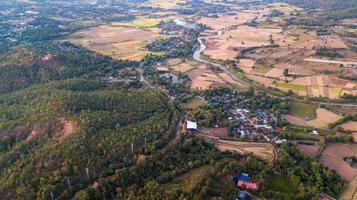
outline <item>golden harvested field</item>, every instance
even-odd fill
[[[173,66],[173,65],[177,65],[183,62],[183,59],[179,58],[175,58],[167,60],[168,65]]]
[[[355,177],[347,186],[347,187],[343,193],[342,194],[340,198],[340,200],[353,200],[357,199],[357,177]]]
[[[168,63],[175,63],[175,62],[178,64],[174,64],[170,65],[170,67],[173,71],[178,72],[185,73],[195,68],[196,68],[199,63],[193,61],[189,61],[183,62],[181,59],[181,62],[176,61],[172,59],[172,61],[169,60]]]
[[[300,49],[302,48],[311,50],[320,48],[339,49],[346,49],[348,48],[346,44],[344,42],[339,36],[335,35],[317,36],[316,32],[314,31],[306,31],[299,29],[290,29],[286,34],[296,37],[293,41],[288,42],[288,43],[291,48],[296,48]]]
[[[143,4],[143,5],[148,6],[161,8],[166,9],[171,9],[176,7],[177,8],[179,3],[183,3],[186,1],[184,0],[149,0],[149,1]]]
[[[136,19],[132,21],[126,22],[114,22],[110,24],[114,26],[133,27],[146,28],[150,28],[155,32],[160,32],[161,30],[156,28],[156,30],[152,28],[152,27],[156,26],[157,25],[161,22],[163,21],[167,21],[172,18],[168,17],[162,18],[152,18],[141,16],[137,17],[136,18]]]
[[[242,154],[251,153],[261,158],[269,161],[273,161],[276,157],[276,153],[274,147],[269,143],[260,143],[248,142],[232,141],[224,140],[220,140],[216,142],[215,141],[215,145],[219,150],[224,151],[232,151],[237,152]]]
[[[204,24],[206,25],[214,31],[216,32],[225,27],[229,27],[235,25],[240,25],[248,22],[252,20],[256,17],[259,16],[257,13],[246,12],[242,11],[244,12],[240,12],[235,15],[221,15],[217,18],[214,18],[202,17],[196,21],[199,23]]]
[[[222,86],[229,84],[236,85],[241,85],[231,78],[228,74],[224,73],[215,73],[209,69],[207,65],[191,60],[185,60],[175,58],[177,59],[170,59],[166,62],[170,69],[174,72],[179,73],[183,73],[188,75],[190,87],[191,89],[200,90],[205,90],[211,88]]]
[[[225,31],[220,37],[216,38],[211,38],[206,41],[207,45],[207,49],[203,53],[213,59],[230,60],[234,60],[238,53],[235,49],[245,48],[252,47],[258,47],[263,46],[270,45],[270,35],[279,33],[283,30],[281,29],[257,28],[243,25],[236,28],[236,29]]]
[[[334,170],[348,181],[351,181],[356,177],[357,173],[357,169],[350,166],[351,165],[343,160],[344,157],[357,156],[357,144],[346,144],[336,143],[334,144],[330,144],[326,147],[321,156],[319,161],[329,168]]]
[[[316,111],[316,118],[312,120],[308,121],[299,117],[291,115],[283,115],[284,118],[291,124],[301,126],[319,128],[325,128],[331,123],[333,123],[337,121],[342,117],[328,110],[322,108],[318,108]]]
[[[107,25],[100,25],[102,26],[95,27],[78,32],[73,35],[74,39],[70,41],[76,44],[79,44],[89,49],[112,57],[116,59],[140,60],[150,53],[151,53],[144,48],[147,43],[163,36],[157,33],[151,31],[130,27],[122,27]]]
[[[327,127],[330,123],[333,123],[337,121],[341,118],[341,116],[334,113],[328,110],[322,108],[318,108],[316,111],[316,119],[309,121],[309,124],[314,127],[319,128],[323,128]]]

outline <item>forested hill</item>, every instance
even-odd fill
[[[343,9],[352,8],[357,6],[357,1],[353,0],[284,0],[285,2],[297,5],[303,7],[326,8],[329,9]]]
[[[104,82],[75,79],[38,85],[9,94],[0,95],[0,181],[0,199],[49,199],[53,195],[60,199],[70,199],[76,191],[88,187],[102,177],[108,176],[121,167],[130,166],[134,161],[131,152],[144,154],[160,147],[170,139],[176,124],[176,116],[172,107],[163,95],[145,90],[123,90],[114,85],[109,85]],[[133,149],[130,147],[133,142]]]
[[[37,83],[46,83],[52,80],[64,80],[77,77],[94,78],[100,78],[111,75],[116,76],[120,69],[138,66],[138,62],[128,61],[123,61],[115,60],[110,57],[101,55],[78,46],[73,45],[69,43],[57,43],[35,44],[31,46],[23,45],[7,45],[6,43],[0,44],[0,62],[0,93],[13,91],[30,86]]]

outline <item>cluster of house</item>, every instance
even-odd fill
[[[247,109],[235,109],[231,111],[232,115],[229,119],[235,122],[235,124],[232,128],[231,135],[236,138],[247,138],[252,140],[254,139],[270,141],[274,140],[278,143],[282,143],[286,140],[282,140],[273,133],[280,133],[281,129],[272,127],[272,124],[275,124],[278,120],[276,116],[272,113],[268,113],[259,109],[253,112]]]

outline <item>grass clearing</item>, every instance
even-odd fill
[[[288,179],[282,176],[275,175],[271,175],[271,176],[265,179],[264,186],[268,188],[268,190],[274,191],[278,191],[280,192],[289,194],[294,195],[297,187],[294,184],[290,183]]]
[[[183,107],[186,109],[195,109],[208,103],[204,100],[199,98],[192,98],[194,99],[190,100],[190,102],[183,104]]]
[[[203,165],[188,172],[184,174],[173,179],[170,183],[166,184],[165,185],[164,187],[172,189],[180,189],[188,192],[192,190],[199,182],[200,181],[204,179],[209,173],[213,171],[214,167],[213,167],[209,165]]]
[[[318,107],[317,105],[304,103],[298,102],[292,102],[290,106],[290,113],[295,116],[302,118],[308,118],[309,120],[317,118],[316,117],[316,110]]]

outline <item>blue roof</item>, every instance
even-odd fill
[[[238,180],[247,181],[249,181],[249,175],[245,173],[243,173],[239,176]]]
[[[239,198],[245,198],[247,194],[246,193],[245,191],[240,191]]]
[[[245,191],[240,191],[239,195],[239,199],[246,200],[252,200],[252,197]]]

